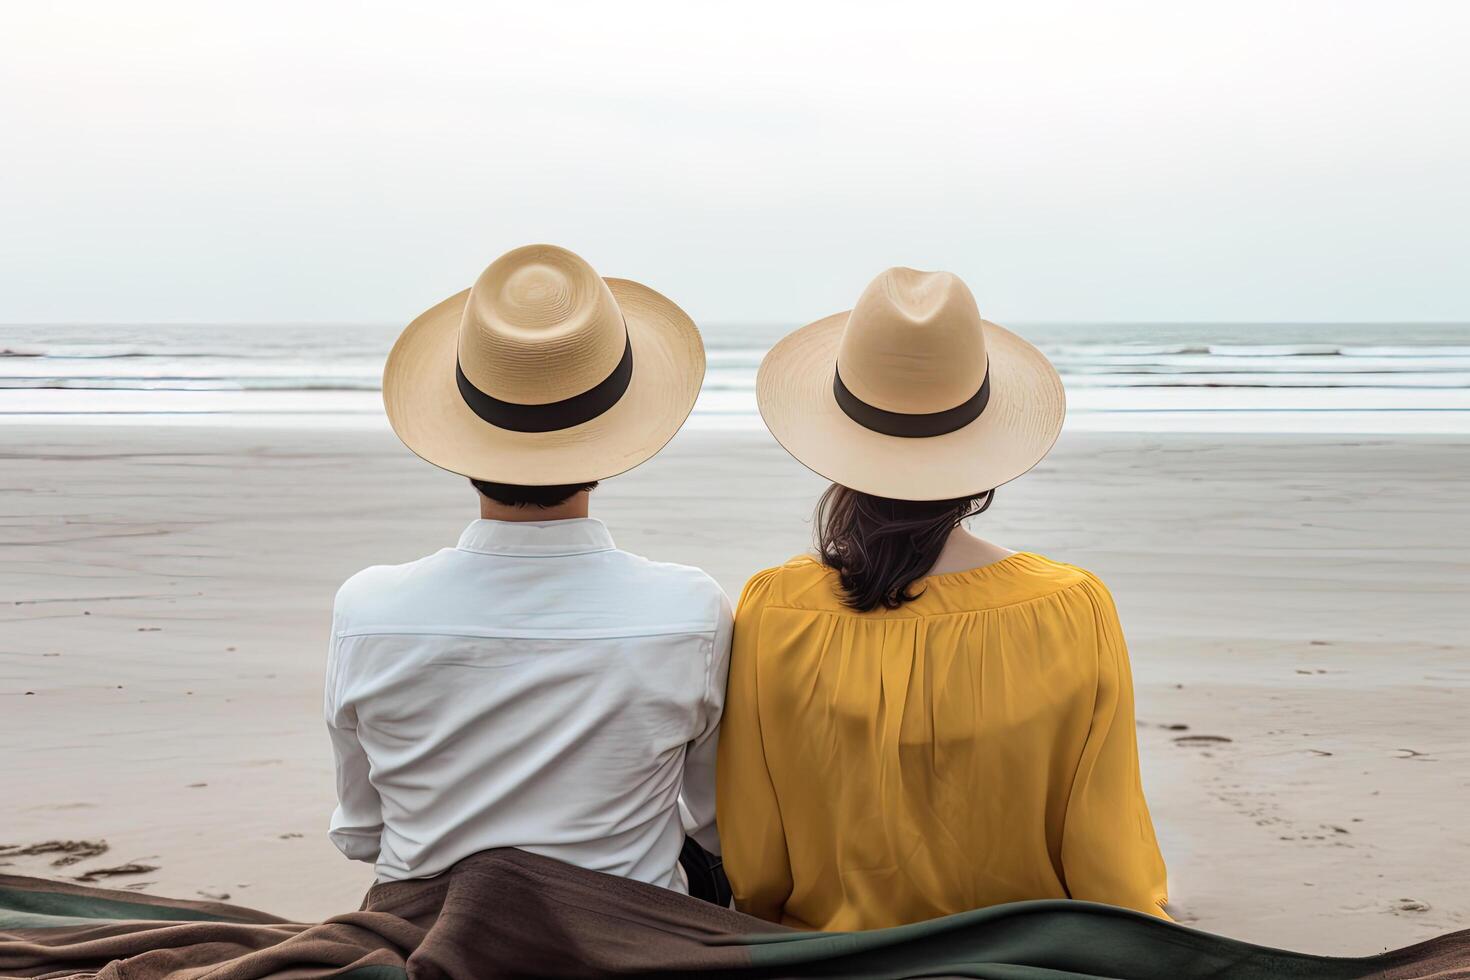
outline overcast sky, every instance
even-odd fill
[[[403,321],[470,282],[501,251],[544,240],[577,250],[605,275],[635,277],[670,295],[701,321],[799,322],[847,307],[871,277],[890,264],[953,270],[970,282],[984,313],[997,320],[1470,320],[1470,2],[1084,3],[594,3],[106,2],[9,3],[0,14],[0,321]]]

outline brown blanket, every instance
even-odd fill
[[[502,850],[473,855],[439,878],[374,886],[359,910],[310,925],[289,923],[264,913],[219,903],[172,900],[20,877],[0,876],[0,977],[95,977],[109,980],[299,978],[343,977],[353,980],[718,974],[743,977],[977,977],[1010,980],[1112,977],[1142,980],[1187,980],[1194,977],[1422,980],[1470,977],[1470,932],[1458,933],[1402,950],[1362,959],[1316,957],[1239,943],[1124,910],[1084,902],[1040,901],[995,907],[896,928],[860,933],[804,933],[792,931],[656,887],[591,872],[518,851]]]

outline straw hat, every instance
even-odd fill
[[[706,366],[699,330],[678,306],[652,289],[630,280],[604,279],[574,253],[551,245],[531,245],[508,252],[488,267],[471,288],[441,302],[414,320],[398,339],[384,367],[383,396],[387,416],[400,439],[421,458],[454,473],[488,481],[537,486],[588,482],[613,476],[650,459],[674,436],[693,408]]]
[[[757,400],[767,428],[791,455],[824,478],[857,490],[894,499],[935,500],[958,498],[992,489],[1027,472],[1045,456],[1059,435],[1065,413],[1064,390],[1056,370],[1039,350],[1013,333],[982,319],[969,288],[954,274],[893,267],[869,284],[853,309],[810,324],[783,338],[764,358],[757,379]]]

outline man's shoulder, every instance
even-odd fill
[[[433,554],[406,563],[373,565],[365,568],[350,576],[338,589],[334,601],[334,607],[339,614],[351,611],[355,607],[377,604],[386,596],[398,594],[406,585],[444,559],[454,549],[444,549]]]
[[[702,569],[694,566],[656,560],[620,549],[613,552],[617,560],[621,561],[630,572],[673,585],[682,585],[692,589],[723,594],[723,590],[713,577]]]
[[[618,550],[611,553],[620,565],[618,578],[609,583],[609,587],[634,589],[638,591],[653,590],[666,601],[687,603],[692,610],[699,608],[705,615],[718,616],[721,605],[727,601],[726,594],[718,582],[704,570],[694,566],[654,560],[631,552]]]

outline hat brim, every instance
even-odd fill
[[[459,475],[487,481],[534,486],[573,484],[609,478],[631,469],[656,455],[678,431],[692,410],[704,377],[705,355],[698,328],[677,305],[653,290],[631,280],[605,279],[625,318],[633,354],[633,374],[627,390],[613,407],[596,418],[570,428],[547,432],[520,432],[497,427],[478,417],[461,398],[456,381],[458,333],[469,289],[445,300],[413,320],[394,345],[385,365],[382,389],[386,413],[396,434],[418,457]]]
[[[803,327],[779,341],[762,361],[757,378],[757,402],[766,425],[783,448],[805,466],[830,481],[873,495],[906,500],[940,500],[960,498],[989,490],[1021,476],[1035,466],[1055,444],[1065,417],[1065,393],[1060,377],[1043,353],[1014,333],[983,320],[992,394],[978,419],[953,432],[921,439],[891,436],[869,430],[848,417],[838,405],[833,390],[838,347],[849,314],[845,311]]]

